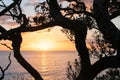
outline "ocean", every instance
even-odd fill
[[[73,62],[77,57],[78,59],[78,53],[75,51],[23,51],[21,52],[23,56],[36,70],[40,73],[44,80],[67,80],[66,73],[67,63],[68,61]],[[16,60],[13,56],[13,54],[12,52],[11,58],[12,62],[10,66],[6,72],[5,73],[5,79],[3,80],[22,80],[20,79],[25,80],[34,80],[28,73]],[[0,67],[1,65],[4,69],[5,68],[9,61],[8,62],[8,58],[9,52],[7,51],[0,51]]]

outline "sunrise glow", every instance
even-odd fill
[[[53,49],[54,45],[52,42],[48,41],[43,41],[41,42],[36,46],[42,50],[46,51],[51,50],[52,47]]]

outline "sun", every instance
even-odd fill
[[[42,50],[47,51],[52,49],[53,47],[53,43],[49,41],[43,41],[39,43],[38,47]]]

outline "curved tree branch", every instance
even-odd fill
[[[2,45],[6,47],[11,50],[13,50],[11,47],[4,43],[0,43]]]
[[[82,28],[79,28],[79,25],[77,29],[75,32],[75,42],[76,48],[79,54],[81,61],[80,60],[81,65],[81,69],[80,73],[77,78],[76,80],[89,80],[87,79],[91,80],[89,75],[91,63],[90,62],[89,54],[87,49],[85,40],[86,38],[87,31],[87,27],[85,28],[86,27]]]
[[[0,16],[2,16],[3,15],[13,7],[18,4],[20,0],[13,0],[15,1],[3,10],[0,12]]]
[[[20,52],[20,46],[22,41],[21,32],[35,31],[47,28],[53,26],[55,26],[57,24],[53,21],[47,23],[45,24],[36,26],[32,27],[34,26],[29,26],[25,24],[20,26],[20,27],[9,30],[7,31],[3,29],[5,28],[1,27],[3,30],[4,30],[0,36],[0,39],[7,39],[12,41],[12,45],[14,52],[14,56],[19,63],[33,76],[35,80],[43,80],[39,73],[23,58]],[[2,68],[1,71],[3,71]]]
[[[8,57],[9,61],[9,62],[5,69],[3,69],[0,65],[0,69],[2,73],[2,77],[1,75],[0,80],[4,79],[6,69],[7,71],[8,69],[11,64],[11,59],[10,58],[11,54],[10,52]]]
[[[108,6],[109,0],[94,0],[94,5],[93,3],[94,10],[94,14],[96,18],[95,18],[100,31],[102,32],[105,39],[106,40],[107,40],[111,43],[113,48],[119,50],[120,50],[120,30],[117,28],[116,27],[110,20],[110,16],[108,12]]]
[[[82,79],[83,80],[91,80],[102,70],[109,67],[116,67],[120,65],[116,65],[120,62],[118,62],[119,58],[115,57],[112,58],[112,57],[101,59],[97,62],[95,64],[91,65],[88,51],[86,47],[85,38],[86,40],[87,29],[86,25],[81,21],[75,20],[71,20],[67,18],[64,17],[60,12],[60,8],[57,2],[57,0],[47,0],[47,2],[49,6],[50,10],[50,14],[53,18],[53,21],[51,21],[47,23],[41,25],[35,26],[30,26],[28,25],[26,17],[23,17],[25,21],[24,22],[22,25],[17,28],[12,29],[7,31],[2,28],[0,28],[4,30],[3,31],[1,30],[0,32],[3,34],[0,34],[0,40],[3,39],[8,39],[12,41],[12,44],[14,52],[14,56],[21,65],[36,79],[34,80],[43,80],[39,73],[29,64],[27,62],[22,56],[20,52],[20,46],[22,42],[21,32],[24,32],[35,31],[43,29],[57,25],[62,26],[60,27],[66,28],[72,30],[75,34],[75,41],[76,47],[78,51],[81,58],[81,63],[82,69],[80,74],[76,80]],[[119,51],[120,47],[120,32],[110,20],[110,14],[109,16],[107,9],[108,11],[108,6],[107,4],[109,0],[94,0],[94,13],[92,14],[93,13],[83,12],[86,13],[88,15],[90,15],[96,19],[99,29],[103,34],[105,39],[109,41],[113,46],[113,48],[118,49]],[[116,66],[112,66],[110,62],[110,61],[115,62]],[[0,13],[0,15],[3,15],[6,11],[6,10],[2,12],[4,13]],[[94,69],[99,69],[96,71],[92,69]],[[8,12],[11,7],[9,6],[8,6],[9,7]],[[70,1],[72,0],[67,0]],[[13,6],[12,3],[11,5]],[[102,65],[105,64],[104,66]],[[98,67],[100,66],[101,68]],[[76,1],[78,0],[74,0]]]
[[[77,50],[81,59],[81,63],[82,71],[81,69],[80,74],[76,80],[80,80],[81,78],[81,80],[85,79],[83,80],[88,80],[90,78],[89,73],[89,69],[91,65],[88,51],[86,45],[85,41],[87,32],[87,28],[85,24],[81,21],[74,20],[70,20],[62,16],[59,10],[58,3],[57,5],[57,0],[54,1],[54,4],[52,0],[49,0],[50,5],[49,5],[51,9],[52,10],[53,10],[51,13],[55,20],[56,21],[61,23],[57,25],[59,25],[63,27],[63,28],[67,28],[73,31],[74,31],[75,35],[75,42]],[[53,7],[54,6],[56,7]]]
[[[12,44],[14,52],[14,56],[19,63],[32,75],[30,76],[33,76],[35,80],[43,80],[39,73],[40,72],[38,72],[25,60],[22,56],[20,52],[20,47],[22,40],[21,33],[13,33],[15,34],[11,34],[10,39],[12,40]]]
[[[23,25],[20,26],[16,28],[12,29],[11,29],[7,31],[1,26],[0,29],[1,27],[2,34],[0,34],[0,40],[2,39],[6,39],[4,40],[8,39],[10,39],[8,38],[12,35],[10,34],[16,33],[27,32],[31,32],[41,30],[47,28],[52,27],[58,24],[58,23],[54,21],[50,21],[52,22],[49,22],[45,24],[35,26]],[[2,29],[3,29],[3,30],[2,31]]]
[[[91,70],[91,72],[92,70],[91,75],[93,79],[97,76],[97,74],[104,70],[108,68],[116,68],[120,67],[120,56],[109,56],[111,57],[106,57],[102,58],[92,65]]]

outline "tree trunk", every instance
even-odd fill
[[[79,26],[81,25],[77,23],[75,26],[76,26],[76,29],[74,30],[75,34],[75,42],[76,48],[79,54],[81,61],[80,60],[81,65],[81,69],[80,73],[77,78],[76,80],[91,80],[90,71],[91,64],[90,61],[88,50],[86,46],[86,41],[85,43],[87,32],[87,27],[85,25]]]
[[[31,75],[32,76],[33,76],[35,80],[43,80],[39,73],[40,72],[38,72],[25,60],[22,56],[20,52],[20,47],[22,40],[21,34],[19,33],[16,33],[12,34],[11,38],[12,42],[12,46],[14,51],[14,56],[18,62],[19,62],[21,66],[25,68]]]

